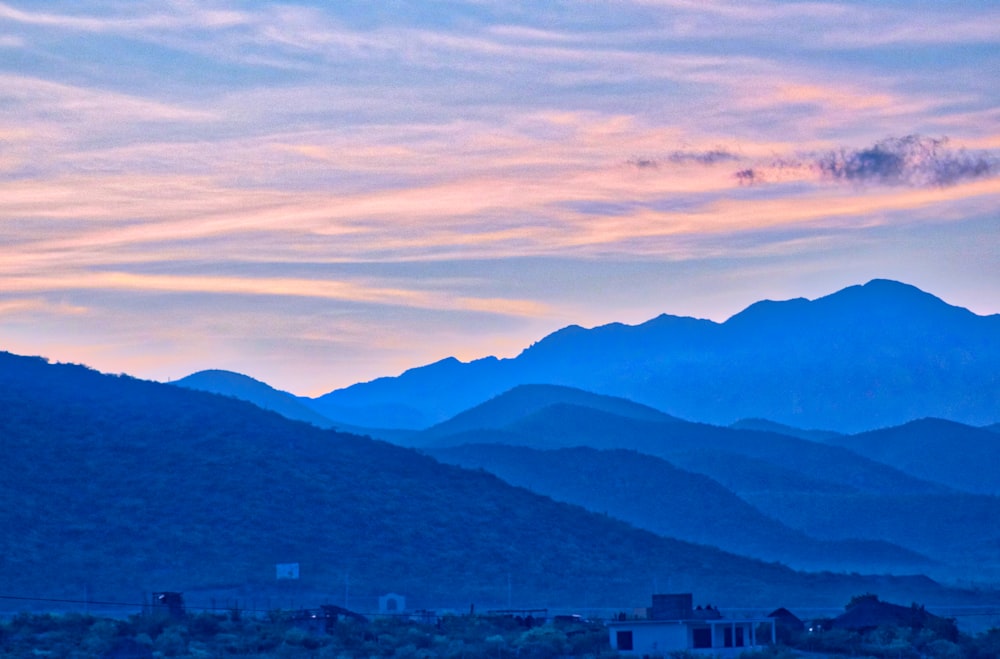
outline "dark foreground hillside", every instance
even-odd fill
[[[927,579],[799,574],[788,569],[653,535],[622,523],[506,485],[492,475],[446,466],[409,450],[292,421],[240,401],[131,378],[106,376],[77,365],[51,365],[40,359],[0,354],[0,525],[1,593],[22,596],[136,600],[144,591],[169,590],[249,598],[292,597],[342,601],[347,574],[352,601],[362,608],[372,606],[377,595],[393,591],[407,595],[410,607],[513,604],[527,606],[619,607],[646,600],[655,579],[718,604],[767,606],[794,601],[796,605],[834,606],[856,593],[870,591],[906,601],[970,601],[979,596],[944,589]],[[300,562],[300,581],[275,581],[275,563]]]

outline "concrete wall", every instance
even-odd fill
[[[612,649],[618,650],[624,654],[639,654],[666,653],[676,650],[684,650],[688,648],[688,633],[686,625],[678,623],[651,624],[647,622],[634,624],[617,624],[609,627],[609,633]],[[619,650],[617,643],[617,631],[631,631],[633,638],[633,647],[631,651]]]

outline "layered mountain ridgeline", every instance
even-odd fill
[[[960,493],[931,495],[874,495],[867,493],[816,493],[806,496],[773,490],[740,493],[742,498],[784,523],[816,538],[835,540],[866,538],[900,545],[938,560],[943,565],[924,571],[944,580],[999,585],[1000,579],[1000,498]]]
[[[921,419],[896,427],[827,440],[831,444],[842,446],[867,457],[896,467],[919,477],[948,485],[956,489],[979,494],[1000,495],[1000,476],[997,472],[1000,465],[1000,436],[995,432],[940,419]]]
[[[667,537],[720,547],[726,551],[770,561],[779,561],[798,569],[911,573],[930,568],[931,560],[889,543],[865,541],[819,541],[771,519],[707,476],[678,469],[662,459],[632,451],[577,448],[542,451],[525,447],[494,444],[469,444],[455,447],[434,449],[428,452],[441,461],[494,473],[509,483],[625,521]]]
[[[169,383],[190,389],[218,394],[249,402],[263,409],[276,412],[289,419],[307,422],[317,427],[333,429],[354,434],[376,436],[397,443],[404,444],[411,431],[395,429],[374,429],[346,424],[317,412],[299,398],[287,392],[276,389],[265,383],[245,375],[229,371],[212,369],[198,372]]]
[[[602,449],[629,449],[670,460],[679,455],[728,455],[746,459],[749,467],[756,460],[810,479],[852,490],[892,493],[931,493],[949,491],[947,487],[922,480],[843,448],[773,433],[740,430],[689,422],[667,416],[640,418],[613,413],[584,404],[587,399],[584,392],[572,392],[569,388],[524,384],[450,420],[417,434],[413,440],[431,448],[473,443],[482,431],[500,432],[487,435],[489,443],[515,444],[540,448],[585,446]],[[522,415],[513,414],[508,399],[521,404]]]
[[[465,364],[452,359],[410,370],[398,377],[357,384],[305,402],[324,415],[362,426],[422,428],[446,419],[522,383],[559,384],[626,398],[683,418],[724,425],[746,418],[762,418],[797,427],[857,432],[904,423],[916,418],[940,417],[978,426],[994,423],[1000,418],[1000,315],[978,316],[903,283],[876,280],[811,301],[758,302],[723,323],[664,315],[637,326],[613,324],[587,330],[574,326],[555,332],[511,359],[486,358]]]
[[[220,394],[250,402],[263,409],[274,411],[289,419],[304,421],[321,428],[331,428],[337,425],[335,421],[315,411],[290,393],[278,390],[265,383],[245,375],[223,370],[213,369],[198,372],[170,383],[190,389]]]
[[[143,591],[238,592],[244,597],[294,597],[320,602],[340,599],[347,573],[354,603],[373,607],[375,595],[392,591],[405,593],[411,606],[468,606],[468,602],[541,606],[614,607],[645,599],[656,577],[719,604],[772,606],[782,602],[830,607],[860,592],[879,592],[903,601],[978,601],[982,594],[945,589],[928,579],[824,574],[812,575],[659,536],[507,484],[488,474],[445,465],[406,449],[297,422],[230,398],[123,377],[105,376],[85,368],[4,354],[0,356],[0,433],[4,457],[0,464],[0,528],[16,531],[0,534],[1,592],[29,597],[68,597],[135,601]],[[294,584],[274,581],[276,563],[300,562],[302,578]]]
[[[448,460],[492,470],[509,480],[562,499],[610,513],[659,532],[675,521],[656,509],[676,496],[670,485],[679,475],[661,466],[660,498],[655,498],[656,480],[645,471],[631,479],[636,483],[649,482],[645,496],[634,496],[633,509],[616,504],[618,472],[608,467],[603,484],[596,475],[589,487],[573,484],[574,476],[530,467],[539,458],[504,461],[500,448],[493,448],[495,462],[469,456],[488,450],[480,447],[448,452],[448,447],[485,443],[545,449],[584,446],[601,449],[627,449],[659,457],[684,470],[705,475],[770,518],[821,540],[888,542],[934,559],[939,564],[926,569],[933,574],[956,578],[1000,582],[1000,529],[993,520],[1000,519],[1000,498],[973,494],[920,478],[840,447],[773,433],[706,426],[668,417],[660,422],[630,418],[587,407],[557,402],[560,389],[539,385],[521,387],[460,415],[462,423],[445,422],[422,433],[428,450]],[[713,540],[693,535],[698,532],[675,525],[676,535],[733,549],[733,543],[747,540],[743,552],[777,558],[779,553],[760,553],[762,545],[751,546],[751,533],[742,532],[737,539],[720,533]],[[717,489],[702,487],[682,492],[709,509],[716,505]],[[525,404],[521,418],[511,412],[504,398],[527,402],[533,390],[547,406]],[[873,556],[891,556],[885,545],[868,547]],[[790,539],[785,557],[796,565],[803,557],[790,557],[797,542]],[[811,556],[817,561],[830,554],[818,551]],[[993,473],[993,486],[986,480],[984,487],[995,486],[1000,474]],[[441,431],[450,428],[461,431],[450,435]],[[838,564],[831,561],[825,566],[834,570]],[[893,569],[905,569],[905,559]],[[575,396],[569,399],[580,402],[586,399]],[[903,426],[923,428],[925,424]]]
[[[755,419],[741,419],[728,427],[741,430],[754,430],[764,432],[769,432],[816,441],[829,441],[843,436],[843,433],[818,429],[802,429],[764,419],[753,418]]]
[[[611,415],[615,419],[625,419],[642,422],[667,423],[680,420],[647,406],[617,397],[596,394],[571,387],[551,385],[520,385],[461,413],[418,434],[414,440],[426,444],[466,432],[488,429],[502,429],[522,422],[528,417],[556,406],[570,406]],[[570,436],[576,431],[576,422],[571,422],[565,429]],[[576,445],[570,439],[567,445]]]

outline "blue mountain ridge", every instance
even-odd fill
[[[438,423],[520,384],[555,384],[625,398],[682,418],[724,426],[746,418],[762,418],[790,426],[852,433],[904,423],[916,418],[937,417],[980,427],[1000,420],[1000,315],[979,316],[909,285],[889,280],[875,280],[813,300],[760,301],[721,323],[664,314],[636,326],[614,323],[589,329],[569,325],[528,347],[513,359],[489,357],[465,363],[449,358],[393,376],[360,383],[303,401],[318,413],[357,425],[419,429]]]
[[[84,578],[97,599],[126,601],[130,593],[169,588],[205,598],[226,595],[281,596],[283,584],[274,582],[274,563],[293,558],[304,567],[298,597],[324,598],[349,568],[354,597],[372,600],[387,590],[412,593],[419,604],[496,601],[499,584],[515,571],[520,598],[546,606],[573,601],[577,606],[601,607],[635,599],[647,591],[649,574],[671,574],[682,587],[722,600],[769,606],[781,599],[821,605],[876,588],[892,597],[980,602],[984,595],[944,587],[925,577],[808,574],[663,537],[505,484],[486,473],[448,467],[408,449],[291,421],[242,401],[123,376],[107,376],[86,368],[0,353],[0,437],[4,438],[5,459],[0,462],[1,528],[30,530],[0,536],[0,547],[11,568],[0,572],[2,591],[66,599]]]

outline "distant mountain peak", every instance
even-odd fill
[[[665,313],[639,324],[610,323],[589,329],[571,324],[535,342],[513,358],[488,357],[465,363],[450,357],[388,377],[346,387],[304,403],[323,415],[360,426],[426,429],[524,383],[564,385],[591,392],[629,399],[680,418],[725,425],[742,418],[762,417],[795,428],[823,428],[839,432],[855,432],[897,424],[922,416],[937,416],[975,425],[997,422],[1000,412],[995,375],[1000,369],[1000,315],[979,316],[911,285],[890,279],[878,278],[813,299],[764,300],[751,305],[722,323]]]
[[[221,369],[209,369],[200,371],[170,383],[175,386],[233,397],[253,403],[259,407],[279,413],[288,418],[307,422],[320,427],[329,427],[335,425],[331,419],[309,408],[290,393],[278,390],[265,383],[243,374]]]
[[[909,312],[941,309],[960,310],[971,314],[968,310],[949,304],[940,298],[913,285],[889,279],[873,279],[865,284],[847,287],[830,295],[816,299],[817,303],[830,302],[841,302],[854,304],[889,305],[894,310],[902,309]]]

